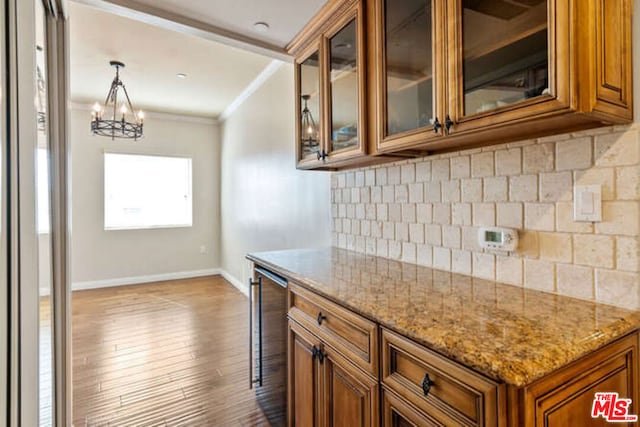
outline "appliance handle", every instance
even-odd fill
[[[256,273],[257,273],[268,278],[276,283],[281,286],[285,288],[288,286],[288,281],[284,278],[277,274],[263,268],[264,267],[256,266],[254,269]]]
[[[258,328],[259,334],[258,338],[259,350],[259,368],[257,382],[258,386],[262,387],[263,383],[263,298],[262,277],[258,277],[259,304],[258,302],[259,309]]]
[[[252,389],[254,384],[258,384],[258,386],[262,386],[262,316],[262,277],[258,277],[258,281],[254,282],[250,277],[249,282],[249,361],[250,390]],[[258,330],[259,362],[258,371],[259,375],[257,379],[254,378],[253,371],[253,336],[254,332],[253,327],[253,287],[258,286],[259,295],[258,296]]]
[[[252,296],[253,292],[253,282],[251,278],[249,278],[248,283],[249,310],[249,373],[249,385],[251,390],[253,387],[253,300]]]

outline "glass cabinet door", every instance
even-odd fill
[[[451,132],[487,125],[483,118],[489,118],[492,124],[547,112],[568,105],[562,102],[566,85],[556,84],[568,70],[568,64],[563,62],[567,58],[557,58],[556,52],[562,52],[562,45],[567,39],[559,32],[568,30],[560,22],[568,11],[561,10],[564,6],[543,0],[531,0],[524,2],[513,2],[489,0],[460,1],[454,3],[456,20],[449,23],[456,26],[449,32],[449,42],[453,50],[454,70],[450,75],[458,81],[449,81],[452,88],[458,87],[458,92],[452,90],[457,110],[450,113],[459,123],[451,123]],[[552,15],[558,17],[553,28],[549,25],[550,5],[559,9]]]
[[[330,161],[336,158],[340,158],[364,152],[365,107],[364,102],[365,91],[364,84],[364,60],[363,31],[360,18],[362,9],[359,3],[341,19],[328,31],[324,44],[326,50],[327,64],[326,74],[327,78],[327,137],[328,142],[327,152]]]
[[[547,8],[546,0],[538,0],[529,3],[536,5],[528,8],[510,3],[485,0],[473,2],[463,2],[462,22],[463,28],[464,110],[465,116],[480,113],[519,102],[549,93],[548,80],[548,41]],[[497,39],[496,33],[504,35]]]
[[[377,44],[382,47],[382,53],[376,57],[376,65],[378,69],[377,94],[377,112],[378,132],[377,139],[378,149],[395,148],[417,142],[424,143],[426,139],[443,135],[440,124],[444,118],[436,111],[436,105],[441,104],[439,92],[435,83],[439,77],[437,69],[442,57],[441,43],[435,43],[441,39],[440,31],[436,31],[435,22],[441,22],[442,18],[436,17],[436,13],[440,13],[440,2],[436,0],[377,0],[376,4],[378,21],[374,26],[382,30],[377,33]]]
[[[322,151],[321,130],[321,101],[320,68],[320,55],[318,47],[316,45],[309,54],[296,64],[297,82],[297,92],[298,118],[297,129],[298,161],[302,164],[308,162],[318,161],[318,154]]]

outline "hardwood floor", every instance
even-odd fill
[[[260,426],[269,425],[254,398],[254,392],[248,389],[248,301],[239,291],[219,276],[168,282],[73,292],[73,405],[75,426]]]

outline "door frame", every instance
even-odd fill
[[[1,392],[0,415],[7,426],[38,425],[39,411],[39,307],[37,266],[38,262],[35,199],[36,108],[33,101],[35,97],[35,1],[3,0],[0,4],[0,18],[8,31],[0,35],[0,52],[6,61],[3,65],[3,78],[0,88],[5,95],[0,101],[3,139],[1,209],[1,226],[5,233],[0,240],[0,273],[8,282],[6,294],[0,294],[1,309],[6,309],[7,315],[1,316],[0,328],[8,339],[0,345],[0,359],[9,370],[0,374]],[[70,352],[69,304],[70,300],[69,271],[69,206],[67,126],[68,71],[67,0],[41,0],[46,14],[45,24],[47,61],[48,123],[47,129],[51,152],[50,175],[51,208],[52,212],[51,237],[53,282],[51,299],[53,316],[52,333],[52,383],[53,411],[52,422],[54,426],[71,426]]]
[[[53,368],[54,426],[72,426],[72,378],[71,277],[71,145],[68,137],[69,55],[68,0],[42,0],[49,5],[46,21],[46,42],[49,104],[47,108],[50,118],[48,127],[50,150],[51,220],[52,292]]]

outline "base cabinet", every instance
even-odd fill
[[[383,427],[427,426],[528,427],[602,426],[612,425],[602,417],[591,418],[595,394],[599,392],[617,392],[620,399],[632,399],[627,415],[640,415],[640,333],[633,332],[526,386],[518,387],[490,379],[411,340],[331,302],[323,297],[294,285],[289,287],[288,358],[288,426]],[[346,341],[360,341],[355,347],[345,345],[345,337],[349,337]],[[617,422],[622,426],[637,426],[637,422]]]
[[[634,334],[615,342],[588,357],[523,389],[522,412],[524,425],[533,427],[558,426],[579,426],[590,427],[611,425],[604,417],[590,418],[596,392],[617,392],[620,399],[625,398],[632,400],[627,414],[640,416],[639,404],[640,394],[638,344],[638,335]],[[638,422],[628,422],[618,421],[613,424],[620,426],[637,426]],[[607,412],[606,404],[602,407]]]
[[[325,419],[324,426],[362,427],[379,425],[378,394],[378,382],[365,374],[333,350],[325,349],[324,359],[322,363],[324,395]]]
[[[328,345],[294,321],[289,320],[289,426],[364,427],[377,427],[379,423],[379,391],[378,381],[365,373]]]
[[[289,380],[288,395],[288,424],[296,426],[312,426],[319,425],[320,407],[321,403],[319,367],[316,358],[316,350],[320,344],[319,340],[303,328],[293,322],[289,322],[288,337],[288,374]]]

